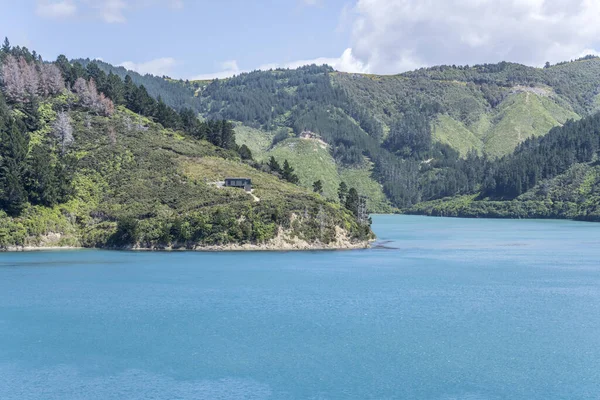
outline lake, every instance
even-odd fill
[[[380,248],[360,251],[276,253],[140,253],[91,250],[0,254],[0,400],[225,399],[600,399],[600,224],[564,221],[457,219],[381,215],[372,217]]]

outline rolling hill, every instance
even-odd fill
[[[136,85],[128,78],[122,80],[113,74],[103,75],[91,64],[84,68],[61,57],[54,63],[43,63],[26,50],[17,47],[0,51],[2,74],[0,95],[0,249],[21,249],[29,247],[76,247],[168,249],[263,249],[350,248],[365,247],[373,236],[367,220],[359,222],[352,210],[304,188],[284,181],[251,160],[242,160],[233,139],[233,131],[228,121],[198,121],[194,113],[178,112],[149,96],[142,84]],[[240,189],[220,187],[217,183],[228,176],[243,176],[253,179],[253,193]]]
[[[281,161],[287,159],[294,167],[302,185],[309,188],[316,179],[324,182],[324,194],[333,201],[339,181],[364,188],[360,191],[369,197],[369,209],[373,212],[390,211],[390,207],[409,208],[416,204],[448,197],[478,194],[482,186],[483,174],[493,166],[485,166],[513,153],[518,146],[533,137],[542,137],[555,127],[560,127],[570,120],[579,120],[595,113],[600,107],[600,59],[592,56],[539,69],[508,62],[471,66],[439,66],[388,76],[342,73],[325,66],[307,66],[292,70],[254,71],[223,80],[197,82],[177,81],[149,76],[136,78],[158,88],[158,78],[169,84],[160,90],[173,91],[177,96],[192,95],[193,108],[205,119],[228,119],[236,122],[237,142],[248,146],[259,160],[264,161],[272,156]],[[326,148],[300,141],[299,136],[305,129],[314,132],[327,144]],[[273,146],[273,139],[281,129],[289,129],[295,137]],[[182,108],[182,102],[173,100],[169,105]],[[99,64],[105,71],[115,67]]]

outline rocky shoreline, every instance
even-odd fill
[[[69,246],[50,246],[46,247],[42,246],[10,246],[0,250],[0,252],[24,252],[47,251],[82,250],[86,249],[109,250],[132,251],[185,251],[208,252],[233,252],[256,251],[270,251],[274,252],[281,251],[323,251],[367,249],[371,247],[371,241],[350,243],[340,246],[333,244],[326,244],[318,243],[303,245],[290,244],[281,246],[277,246],[269,244],[237,244],[215,245],[200,245],[189,248],[184,246],[179,247],[165,246],[141,247],[141,246],[117,248],[111,247],[102,247],[92,248]]]
[[[264,243],[249,243],[241,244],[233,243],[218,245],[210,245],[198,244],[194,245],[186,244],[160,245],[149,245],[139,244],[134,246],[120,247],[98,247],[95,249],[138,251],[177,251],[222,252],[263,251],[321,251],[366,249],[371,247],[372,240],[355,241],[349,238],[345,231],[340,228],[337,232],[335,241],[328,243],[323,243],[319,241],[313,242],[306,241],[281,230],[276,237]],[[61,246],[41,240],[39,245],[9,246],[0,250],[6,252],[19,252],[40,251],[63,250],[80,250],[86,248],[75,246]]]

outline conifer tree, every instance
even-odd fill
[[[243,161],[244,160],[252,160],[253,158],[251,150],[244,144],[239,148],[239,150],[238,152]]]
[[[269,160],[268,165],[272,172],[278,173],[282,173],[281,168],[279,164],[275,158],[273,157],[275,156],[271,156]]]
[[[1,50],[3,53],[7,54],[10,52],[11,48],[11,46],[8,38],[6,37],[5,37]]]
[[[345,204],[346,198],[348,194],[348,188],[346,183],[345,182],[341,182],[338,189],[338,195],[340,203]]]
[[[287,159],[284,162],[284,163],[282,171],[282,175],[284,179],[291,183],[297,184],[299,182],[299,178],[297,176],[294,172],[294,170],[289,163]]]
[[[353,214],[358,215],[358,211],[359,203],[360,199],[357,191],[354,187],[349,189],[345,204],[346,208],[353,213]]]
[[[32,148],[27,176],[27,188],[30,200],[34,204],[39,204],[47,206],[51,206],[57,203],[59,198],[57,179],[54,168],[51,163],[52,157],[51,153],[47,147],[41,145],[37,145]]]
[[[23,124],[11,117],[0,133],[0,203],[9,215],[18,215],[24,207],[27,202],[27,193],[24,186],[26,169],[26,160],[29,142],[29,136]]]
[[[313,190],[315,193],[322,194],[323,192],[323,188],[322,181],[320,180],[318,180],[313,183]]]

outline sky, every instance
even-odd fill
[[[546,61],[554,63],[597,53],[600,48],[600,0],[210,0],[0,0],[0,36],[7,36],[13,45],[25,46],[51,61],[61,53],[70,58],[96,58],[140,72],[186,79],[222,78],[247,71],[280,67],[295,67],[311,63],[328,64],[340,71],[385,74],[394,74],[422,67],[444,64],[468,65],[507,61],[541,67]]]

